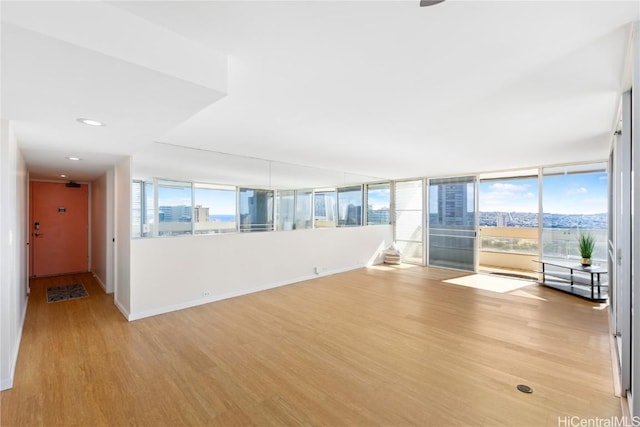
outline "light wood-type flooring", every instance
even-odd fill
[[[260,426],[319,425],[334,426],[558,426],[559,417],[608,418],[621,415],[619,399],[614,396],[607,308],[537,285],[502,293],[445,283],[441,280],[466,275],[460,272],[417,267],[361,269],[128,323],[90,274],[33,280],[13,389],[1,393],[1,426],[114,425],[177,426],[181,425]],[[44,295],[47,286],[83,281],[90,294],[90,298],[48,304]],[[515,386],[522,383],[533,387],[533,394],[520,393]]]

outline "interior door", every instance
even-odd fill
[[[464,177],[433,179],[429,179],[429,210],[428,233],[428,265],[437,266],[471,271],[475,271],[476,247],[476,218],[475,197],[476,177]]]
[[[55,182],[42,182],[32,181],[30,185],[31,263],[31,276],[45,276],[88,271],[88,184],[82,184],[77,187]]]

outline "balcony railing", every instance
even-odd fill
[[[536,265],[531,261],[539,256],[540,243],[538,237],[538,228],[512,227],[481,227],[479,235],[480,243],[479,262],[481,266],[487,266],[521,270],[536,270]],[[542,233],[542,257],[548,258],[580,260],[580,255],[578,248],[578,236],[580,232],[592,233],[596,240],[596,247],[592,258],[596,262],[606,262],[607,229],[589,229],[543,228]]]
[[[607,258],[607,229],[578,229],[556,228],[544,228],[542,233],[543,255],[546,258],[577,259],[581,258],[578,248],[578,237],[581,232],[585,233],[589,233],[595,238],[596,244],[592,259],[599,262],[606,262]]]

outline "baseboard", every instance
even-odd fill
[[[94,272],[92,271],[91,273],[96,280],[102,288],[105,293],[108,293],[107,290],[106,286],[102,281],[98,275]]]
[[[19,328],[15,351],[13,356],[11,369],[9,378],[7,378],[0,380],[0,390],[6,390],[12,388],[14,379],[15,373],[21,342],[28,306],[29,299],[27,296],[25,303],[25,308],[21,319],[21,323]]]
[[[295,278],[284,281],[266,284],[259,286],[221,294],[214,295],[173,305],[160,307],[136,313],[131,313],[127,318],[132,321],[163,314],[214,302],[236,297],[250,294],[297,283],[322,277],[341,273],[365,267],[365,265],[358,265],[332,270],[328,270],[320,272],[316,274],[308,275]]]
[[[136,319],[132,319],[130,314],[128,310],[117,300],[114,299],[114,303],[115,305],[118,309],[124,316],[128,321],[135,320]]]

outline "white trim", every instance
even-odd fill
[[[11,370],[9,378],[3,379],[0,382],[0,391],[11,389],[13,385],[19,352],[21,344],[21,340],[23,335],[24,326],[25,324],[29,298],[28,299],[28,295],[25,299],[25,306],[21,321],[20,327],[17,336],[17,340],[13,357],[12,362]]]
[[[292,279],[263,285],[251,288],[207,297],[178,304],[162,307],[155,309],[125,315],[129,321],[132,321],[176,311],[201,305],[267,290],[297,283],[335,274],[341,273],[366,267],[368,265],[356,265],[352,266],[328,271],[321,272],[317,274],[307,275]],[[119,307],[124,314],[123,309]]]
[[[100,278],[94,271],[91,271],[91,273],[94,278],[99,284],[102,288],[105,293],[109,293],[107,291],[107,288],[103,281]]]
[[[127,320],[132,320],[131,317],[130,313],[126,309],[119,301],[114,299],[114,304],[118,309],[124,316]]]

